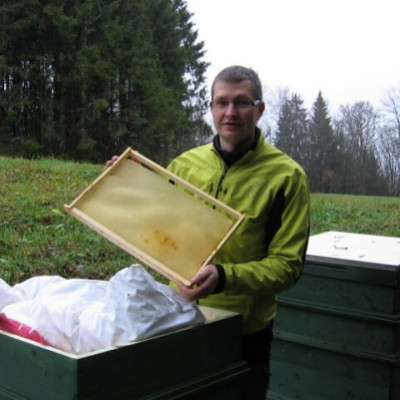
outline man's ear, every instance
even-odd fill
[[[266,109],[265,101],[264,103],[262,100],[258,106],[258,120],[260,119]]]

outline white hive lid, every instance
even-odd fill
[[[379,264],[396,267],[400,266],[400,237],[390,237],[362,234],[332,231],[327,232],[311,236],[308,244],[307,256],[348,260],[364,263]]]

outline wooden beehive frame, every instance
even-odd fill
[[[209,264],[217,251],[222,247],[242,222],[244,218],[242,214],[231,208],[194,186],[130,148],[126,150],[111,167],[107,169],[92,183],[69,205],[65,205],[64,208],[67,212],[94,230],[107,239],[168,279],[179,284],[190,285],[190,280],[165,265],[156,258],[151,255],[144,252],[137,246],[121,237],[118,233],[111,230],[79,209],[76,204],[85,199],[86,196],[110,174],[126,159],[130,159],[136,162],[141,166],[165,178],[165,182],[171,182],[175,183],[175,190],[184,190],[190,194],[193,202],[201,202],[226,215],[232,222],[230,228],[226,233],[222,240],[217,243],[214,249],[199,267]]]

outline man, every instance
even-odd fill
[[[217,133],[212,142],[184,153],[169,164],[169,170],[245,215],[245,220],[214,258],[212,264],[203,267],[192,280],[190,287],[180,286],[179,290],[189,301],[198,300],[200,304],[241,313],[243,317],[242,357],[249,364],[250,374],[243,386],[242,400],[265,400],[269,379],[269,363],[273,321],[277,309],[276,294],[293,286],[300,276],[303,267],[309,232],[309,191],[307,179],[301,167],[289,157],[265,141],[257,124],[265,109],[260,81],[256,73],[251,69],[240,66],[232,66],[221,71],[216,77],[212,86],[211,112]],[[112,166],[115,157],[105,165]]]
[[[184,153],[170,163],[169,170],[245,215],[244,222],[214,258],[213,263],[202,268],[193,279],[190,287],[180,286],[179,291],[190,300],[199,300],[200,304],[241,313],[243,317],[243,333],[242,348],[243,358],[248,362],[251,372],[247,382],[243,386],[242,399],[250,400],[265,399],[269,378],[269,362],[273,320],[277,309],[276,294],[293,286],[300,276],[304,262],[309,230],[309,191],[307,179],[301,167],[286,155],[267,143],[256,125],[265,110],[260,80],[254,70],[239,66],[232,66],[221,71],[216,77],[212,86],[211,112],[217,133],[212,142]]]

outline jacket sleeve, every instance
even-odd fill
[[[264,258],[243,263],[222,263],[225,271],[226,279],[224,290],[226,294],[233,295],[243,293],[265,296],[273,296],[289,288],[299,279],[304,265],[310,226],[310,196],[307,178],[302,170],[298,170],[296,175],[289,181],[281,186],[277,193],[273,210],[267,224],[265,236],[267,252]]]

